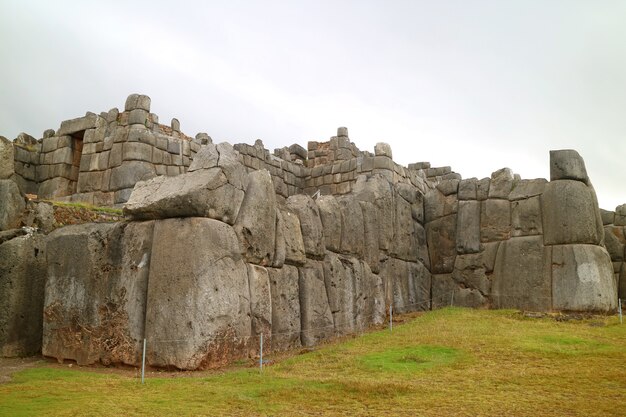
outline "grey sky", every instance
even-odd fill
[[[16,1],[0,0],[0,134],[13,139],[21,130],[40,138],[45,128],[58,128],[60,121],[80,116],[87,110],[97,112],[123,106],[126,95],[137,91],[152,97],[152,110],[166,123],[176,116],[187,135],[206,130],[216,141],[251,142],[260,137],[269,149],[315,140],[328,140],[338,126],[348,126],[351,139],[362,149],[372,151],[376,141],[389,142],[398,163],[429,161],[435,166],[450,165],[465,178],[485,176],[506,165],[524,178],[549,177],[548,150],[572,148],[581,152],[603,209],[626,203],[626,1],[552,1],[290,1],[164,2]]]

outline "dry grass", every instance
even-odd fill
[[[0,415],[229,415],[275,415],[466,416],[626,416],[626,325],[619,325],[616,317],[603,317],[563,322],[550,318],[528,319],[513,311],[489,311],[452,308],[427,313],[394,328],[393,333],[386,330],[374,332],[339,343],[326,345],[312,352],[280,360],[260,373],[256,368],[237,367],[220,373],[192,373],[190,377],[170,378],[149,377],[142,386],[135,375],[63,369],[45,364],[16,374],[12,382],[0,386]]]

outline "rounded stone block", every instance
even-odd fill
[[[568,149],[569,150],[550,150],[550,181],[561,180],[574,180],[581,181],[585,183],[589,181],[584,161],[577,151]]]

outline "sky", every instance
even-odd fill
[[[206,131],[216,142],[251,143],[260,138],[268,149],[329,139],[340,125],[348,127],[351,140],[362,150],[373,151],[376,142],[390,143],[395,161],[403,165],[427,160],[434,166],[449,166],[465,178],[482,178],[505,166],[526,178],[549,178],[549,149],[576,149],[584,159],[601,207],[612,210],[626,199],[626,0],[404,1],[400,0],[374,1],[236,1],[58,1],[0,0],[0,135],[13,139],[22,131],[39,138],[46,128],[58,129],[60,121],[122,107],[130,93],[148,94],[162,124],[178,117],[182,131],[191,136]]]

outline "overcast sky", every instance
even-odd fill
[[[60,121],[123,106],[127,95],[136,92],[152,97],[152,109],[166,125],[175,116],[187,135],[206,132],[216,141],[253,143],[259,137],[270,150],[299,142],[304,147],[309,140],[329,140],[339,126],[348,126],[351,140],[361,149],[372,151],[376,142],[390,143],[396,161],[402,164],[429,160],[433,166],[449,165],[464,178],[487,176],[506,165],[524,178],[549,177],[549,149],[573,148],[583,156],[602,208],[613,209],[626,199],[626,0],[420,1],[223,1],[219,2],[32,1],[0,0],[0,134],[12,139],[22,130],[38,138],[46,128],[58,129]]]

